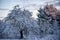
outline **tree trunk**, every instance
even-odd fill
[[[23,39],[23,31],[21,29],[20,33],[21,37],[20,35],[20,39]]]

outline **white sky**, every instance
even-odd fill
[[[2,19],[7,16],[7,15],[10,9],[11,10],[15,5],[19,4],[20,6],[20,8],[24,8],[29,10],[33,12],[33,17],[36,18],[37,18],[36,14],[38,9],[42,6],[48,3],[52,3],[52,5],[55,1],[56,4],[56,1],[52,0],[0,0],[0,19]]]

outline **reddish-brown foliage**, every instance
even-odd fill
[[[53,17],[51,18],[56,19],[56,15],[59,13],[60,14],[56,8],[52,5],[46,5],[44,8],[45,11],[47,15]]]

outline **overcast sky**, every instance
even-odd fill
[[[1,19],[7,16],[7,15],[10,9],[11,10],[16,4],[17,6],[17,4],[21,6],[19,7],[23,9],[24,8],[29,10],[33,12],[34,13],[33,16],[34,17],[36,18],[36,14],[38,9],[42,6],[48,3],[53,3],[51,4],[57,3],[58,5],[58,2],[54,0],[0,0],[0,19]]]

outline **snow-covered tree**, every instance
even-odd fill
[[[31,12],[30,12],[27,10],[21,10],[18,5],[16,6],[15,6],[13,10],[12,9],[11,13],[7,14],[9,15],[3,20],[7,23],[10,24],[15,28],[19,31],[17,32],[20,32],[20,37],[22,38],[28,36],[32,34],[35,35],[39,34],[39,27],[37,23],[31,16],[32,16]],[[17,33],[17,35],[18,35],[18,34]]]
[[[59,32],[58,31],[60,30],[58,28],[59,27],[57,21],[55,20],[55,18],[53,14],[55,13],[55,11],[52,11],[54,8],[50,9],[50,5],[43,8],[41,8],[38,10],[39,14],[38,14],[38,24],[40,26],[40,35],[43,36],[43,37],[47,35],[55,35],[58,36],[58,34]],[[58,40],[58,37],[57,40]],[[46,7],[47,7],[47,8]],[[52,17],[53,17],[53,18]],[[53,18],[54,18],[54,19]],[[56,34],[57,34],[57,35]]]

